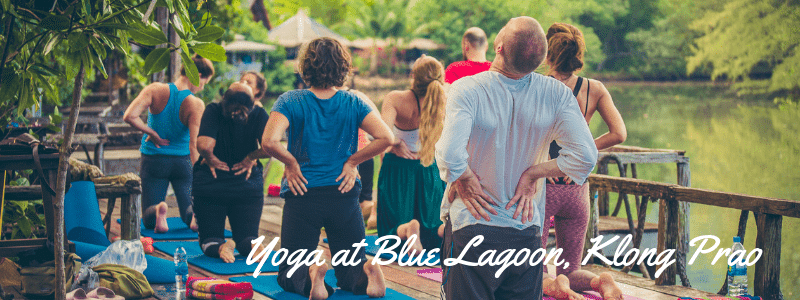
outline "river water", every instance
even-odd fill
[[[739,96],[724,85],[689,83],[668,83],[664,84],[611,82],[606,84],[627,125],[628,135],[625,145],[653,148],[682,149],[690,159],[692,187],[759,196],[796,200],[800,200],[800,131],[800,109],[798,105],[776,104],[767,96]],[[690,215],[690,236],[715,235],[721,240],[720,248],[729,248],[736,233],[740,210],[692,204]],[[786,299],[796,299],[800,293],[800,235],[797,230],[800,220],[792,218],[783,218],[781,265],[781,286]],[[709,254],[702,254],[688,269],[692,287],[711,292],[719,291],[725,277],[726,263],[721,260],[712,266],[710,265],[716,251]],[[675,164],[654,165],[637,165],[639,178],[663,182],[677,183]],[[749,250],[754,248],[756,233],[755,221],[751,213],[743,246]],[[597,113],[590,124],[593,135],[598,136],[608,130]],[[657,223],[658,205],[649,205],[648,222]],[[748,269],[750,291],[752,292],[755,266]],[[609,175],[618,175],[614,166]]]

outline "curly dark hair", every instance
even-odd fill
[[[313,40],[303,47],[298,60],[298,70],[303,80],[312,87],[321,88],[337,87],[343,85],[352,67],[350,54],[348,50],[336,40],[331,38],[324,37]]]

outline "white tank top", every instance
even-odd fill
[[[408,130],[404,130],[400,129],[396,126],[393,126],[393,132],[396,138],[404,142],[409,150],[410,151],[416,153],[420,151],[421,145],[420,147],[419,129]]]

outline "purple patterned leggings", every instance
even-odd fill
[[[580,269],[585,238],[589,217],[589,183],[585,182],[582,186],[574,185],[566,185],[546,184],[546,207],[542,238],[542,246],[546,247],[551,217],[555,216],[556,242],[557,247],[564,249],[561,258],[566,262],[563,266],[556,267],[558,275],[564,274],[569,278],[571,289],[578,292],[592,290],[590,283],[596,274]],[[556,278],[551,274],[547,274],[550,278]],[[568,263],[568,268],[563,267]]]

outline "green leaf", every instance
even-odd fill
[[[139,28],[127,31],[130,36],[137,42],[147,46],[155,46],[169,42],[166,36],[160,29],[158,29],[148,26],[144,28]]]
[[[27,217],[23,217],[18,220],[17,221],[17,225],[23,236],[26,238],[30,237],[30,236],[32,232],[32,224],[28,218]]]
[[[68,43],[70,52],[77,52],[85,50],[89,43],[89,39],[87,38],[85,34],[77,32],[71,32],[68,37]]]
[[[170,57],[170,52],[168,48],[157,48],[150,52],[146,58],[144,64],[144,72],[147,74],[151,74],[162,70],[169,65]]]
[[[199,55],[210,60],[219,62],[223,62],[227,60],[226,52],[222,46],[212,43],[201,43],[191,47],[192,50]]]
[[[184,68],[186,75],[190,80],[190,82],[196,86],[200,85],[199,84],[199,73],[197,68],[193,60],[189,56],[187,52],[181,52],[181,56]]]
[[[58,70],[54,68],[41,64],[38,63],[31,66],[31,70],[38,74],[45,76],[60,76],[61,72]]]
[[[194,40],[202,42],[213,42],[220,38],[224,34],[225,30],[217,26],[212,25],[208,25],[198,30],[197,34],[194,39]]]
[[[91,3],[90,0],[81,0],[82,7],[81,5],[84,15],[90,18],[91,18],[92,13],[91,8],[92,1]]]
[[[68,29],[70,25],[70,20],[66,16],[60,15],[50,15],[42,20],[40,23],[40,26],[46,29],[56,31],[60,31]]]
[[[45,55],[45,56],[51,52],[56,45],[60,42],[62,38],[61,34],[56,34],[55,36],[48,41],[43,50],[43,55]]]
[[[96,53],[97,53],[100,59],[103,60],[107,55],[107,53],[104,45],[94,36],[92,36],[90,40],[90,43],[95,52]]]
[[[186,53],[188,55],[190,52],[187,44],[185,40],[180,40],[180,47],[183,53]]]
[[[101,72],[105,79],[109,78],[108,77],[107,71],[106,71],[100,54],[96,52],[98,50],[96,50],[91,53],[88,54],[92,60],[94,64]]]

